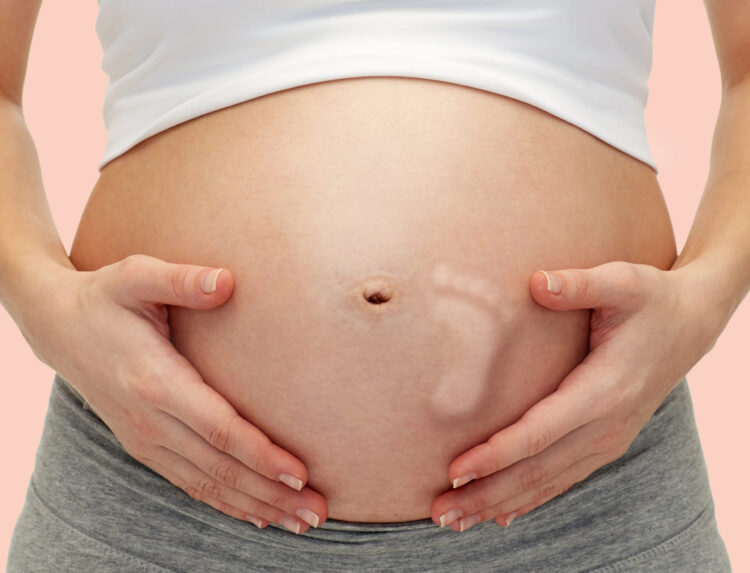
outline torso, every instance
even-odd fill
[[[236,289],[226,304],[211,312],[169,307],[173,342],[210,384],[276,443],[301,459],[308,469],[308,485],[327,498],[330,518],[353,521],[402,521],[427,518],[433,498],[450,487],[446,468],[453,458],[510,424],[557,385],[588,353],[589,311],[553,312],[533,302],[528,281],[536,269],[585,268],[615,259],[669,268],[676,257],[675,234],[653,169],[565,121],[517,100],[464,86],[414,78],[369,78],[336,80],[278,92],[196,118],[149,138],[104,167],[84,212],[69,256],[78,270],[92,270],[139,252],[171,262],[225,267],[233,273]]]

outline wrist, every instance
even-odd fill
[[[5,307],[13,320],[22,328],[27,316],[33,311],[38,311],[40,307],[44,307],[46,302],[54,301],[58,296],[61,287],[70,281],[78,271],[66,257],[67,264],[47,258],[37,258],[24,264],[4,268],[3,273],[0,277],[0,304]]]
[[[687,304],[704,315],[707,328],[718,336],[746,295],[750,286],[747,269],[738,265],[736,258],[725,252],[714,251],[689,260],[680,255],[670,269],[680,281]]]

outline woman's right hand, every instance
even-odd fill
[[[37,357],[68,381],[114,434],[131,456],[195,498],[235,518],[249,520],[263,528],[271,521],[304,533],[316,517],[300,509],[306,508],[320,517],[318,525],[327,519],[327,503],[320,494],[305,486],[307,473],[302,461],[277,445],[242,416],[220,394],[204,382],[200,374],[170,342],[167,304],[205,311],[221,305],[230,297],[234,287],[231,273],[223,268],[215,281],[216,268],[169,263],[147,255],[135,254],[94,271],[62,270],[44,281],[44,295],[35,294],[34,308],[25,313],[21,330]],[[215,285],[215,290],[207,294],[201,290],[201,285]],[[293,477],[289,483],[279,481],[283,474]],[[300,491],[292,489],[297,477]]]

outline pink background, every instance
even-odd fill
[[[45,187],[62,241],[69,251],[82,210],[98,175],[96,167],[103,154],[106,135],[100,113],[107,79],[100,68],[101,50],[95,33],[96,3],[46,2],[42,6],[30,58],[24,99],[25,115],[40,156]],[[708,173],[711,139],[720,100],[718,68],[707,17],[700,0],[657,2],[654,39],[654,66],[650,80],[651,93],[647,113],[649,140],[660,171],[659,177],[673,220],[679,250],[685,243]],[[687,374],[717,509],[718,522],[736,571],[750,571],[750,553],[745,534],[750,495],[744,473],[738,470],[737,457],[744,461],[747,451],[746,438],[750,433],[746,404],[750,396],[746,342],[750,337],[750,303],[743,303],[712,350]],[[0,401],[0,447],[5,459],[0,496],[0,551],[3,567],[12,529],[20,512],[42,428],[53,371],[37,360],[5,310],[0,310],[0,347],[7,399]]]

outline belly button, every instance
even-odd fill
[[[394,296],[394,288],[395,278],[389,274],[380,274],[377,276],[371,277],[365,280],[361,288],[362,298],[371,305],[382,305],[389,302]]]
[[[369,281],[365,286],[363,292],[363,297],[369,304],[380,304],[388,302],[392,297],[392,286],[384,281],[375,281],[371,283]]]

